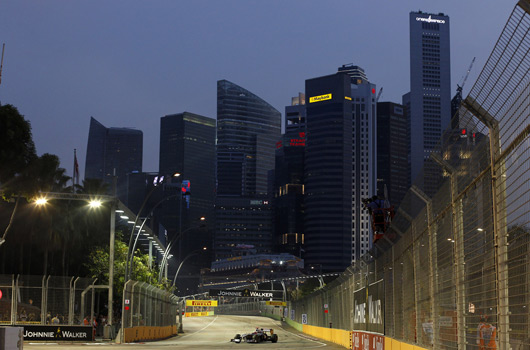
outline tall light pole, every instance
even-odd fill
[[[182,237],[184,234],[191,230],[199,228],[203,226],[201,225],[197,226],[194,226],[190,227],[173,237],[171,241],[167,245],[165,250],[162,256],[162,260],[160,265],[159,284],[161,281],[162,275],[162,271],[167,268],[167,263],[169,255],[169,253],[171,249],[178,239]],[[206,221],[206,219],[203,215],[199,220],[202,222]]]
[[[134,236],[134,232],[139,219],[142,212],[149,199],[156,189],[162,184],[163,184],[166,179],[164,176],[156,176],[153,184],[154,186],[146,196],[136,216],[132,227],[128,246],[128,250],[125,269],[125,284],[130,278],[131,272],[129,268],[129,260],[133,260],[132,259],[131,255],[134,255],[134,251],[131,252],[132,241]],[[179,173],[175,173],[169,177],[169,182],[172,177],[179,177],[182,175]],[[140,232],[137,233],[140,234]]]
[[[174,277],[172,286],[175,286],[176,281],[181,268],[186,260],[192,256],[196,255],[202,252],[207,250],[207,247],[203,247],[202,249],[199,249],[192,252],[187,255],[181,262]]]

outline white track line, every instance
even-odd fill
[[[321,345],[319,347],[327,346],[327,344],[319,342],[320,341],[313,340],[299,335],[291,332],[280,326],[282,329],[284,331],[302,339],[308,340],[317,343]]]
[[[180,339],[197,334],[201,332],[207,328],[213,323],[217,320],[218,316],[215,316],[215,317],[209,324],[205,326],[201,329],[193,333],[188,334],[181,337]]]

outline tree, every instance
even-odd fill
[[[0,168],[0,184],[2,192],[7,191],[7,187],[17,180],[17,178],[35,158],[37,158],[34,144],[32,139],[31,126],[29,122],[19,113],[16,107],[9,105],[0,106],[0,164],[3,164]]]
[[[165,281],[161,284],[157,284],[159,272],[157,268],[149,268],[148,262],[149,256],[137,250],[135,254],[132,275],[136,281],[144,282],[165,290],[173,291],[168,281]],[[115,296],[117,300],[121,300],[123,293],[123,287],[125,283],[125,262],[127,258],[128,246],[123,240],[123,235],[121,231],[117,231],[116,236],[114,256],[114,276]],[[93,248],[85,265],[89,272],[89,277],[96,278],[103,283],[108,283],[109,277],[109,246],[106,245]]]
[[[14,196],[15,204],[9,222],[0,241],[0,246],[4,243],[7,235],[12,225],[14,217],[20,201],[21,196],[27,197],[31,195],[31,188],[25,187],[28,183],[28,180],[26,171],[29,165],[37,158],[34,143],[32,139],[31,128],[29,121],[25,120],[15,107],[11,105],[0,106],[0,192],[4,200],[11,200]]]

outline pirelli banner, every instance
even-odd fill
[[[354,325],[353,329],[361,331],[367,331],[377,333],[384,334],[384,284],[383,279],[367,286],[354,292]]]
[[[218,297],[222,296],[227,297],[240,297],[253,298],[276,299],[283,299],[283,291],[264,291],[244,289],[242,290],[229,290],[213,289],[209,289],[209,297]]]
[[[186,300],[186,306],[201,307],[217,307],[218,305],[218,301],[216,300]]]

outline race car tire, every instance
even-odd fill
[[[236,334],[234,338],[235,339],[241,339],[242,338],[240,334]]]
[[[260,335],[256,334],[253,336],[253,340],[257,343],[260,343],[262,339],[262,337]]]
[[[272,334],[271,337],[271,341],[272,343],[276,343],[278,340],[278,335],[276,334]]]

